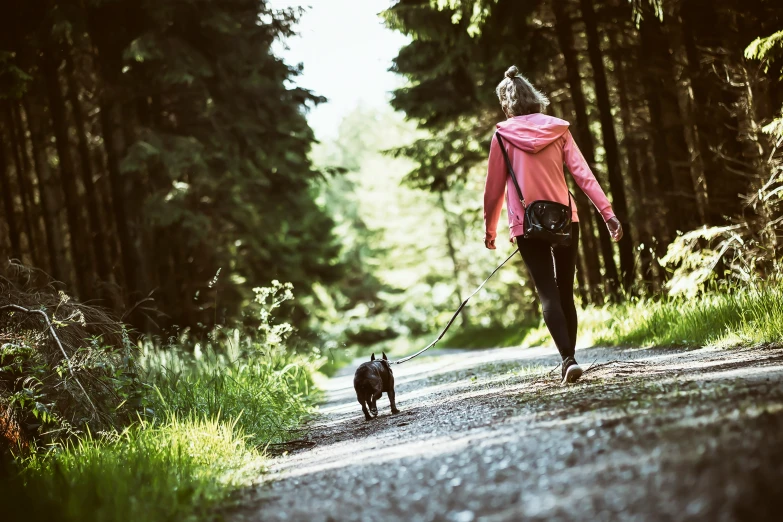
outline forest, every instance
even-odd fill
[[[600,214],[568,175],[581,220],[576,280],[580,319],[580,347],[768,348],[775,363],[783,334],[781,268],[783,204],[783,4],[770,0],[393,0],[378,14],[378,24],[407,38],[388,68],[402,79],[383,111],[360,104],[339,123],[334,137],[318,141],[307,120],[311,110],[330,101],[297,80],[307,64],[287,63],[275,46],[294,36],[307,6],[280,8],[265,0],[40,0],[5,3],[0,14],[0,499],[22,498],[18,519],[81,520],[195,520],[219,518],[225,505],[260,476],[268,458],[301,448],[333,377],[356,358],[383,351],[404,356],[440,330],[460,303],[512,249],[499,232],[498,254],[483,248],[482,196],[489,146],[497,123],[505,119],[494,89],[513,64],[552,102],[546,112],[569,122],[574,139],[610,200],[626,233],[614,244]],[[550,344],[532,281],[521,266],[502,270],[475,298],[444,342],[451,348],[529,347]],[[101,501],[120,489],[128,493],[125,501]],[[130,462],[157,480],[124,471]]]

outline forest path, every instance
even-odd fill
[[[594,365],[577,384],[561,387],[554,348],[439,351],[394,367],[399,414],[391,416],[386,396],[379,403],[379,417],[365,422],[352,388],[353,365],[330,380],[318,421],[308,429],[306,446],[271,460],[270,471],[235,515],[239,520],[307,521],[388,521],[645,520],[780,520],[779,502],[783,495],[783,349],[579,349],[576,356],[584,368]]]

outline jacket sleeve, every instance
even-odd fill
[[[566,131],[565,137],[566,141],[563,149],[564,161],[576,182],[581,189],[588,197],[598,210],[605,221],[609,220],[615,216],[611,204],[599,184],[577,145],[574,141],[570,131]]]
[[[491,141],[488,163],[487,176],[484,191],[484,219],[486,239],[495,239],[497,235],[497,227],[501,212],[506,189],[506,169],[502,153],[499,148],[499,144],[494,134]]]

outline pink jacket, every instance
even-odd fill
[[[566,121],[539,113],[511,118],[496,125],[503,140],[526,203],[538,200],[548,200],[568,205],[568,190],[564,176],[563,162],[567,165],[577,184],[595,205],[606,222],[614,216],[611,205],[573,139]],[[484,194],[484,216],[486,239],[495,239],[504,195],[506,195],[511,240],[523,234],[524,210],[506,167],[497,139],[493,134],[488,163],[488,171]],[[578,218],[575,202],[572,202],[572,221],[577,222]]]

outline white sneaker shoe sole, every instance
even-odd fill
[[[574,383],[583,375],[583,371],[581,367],[577,364],[573,364],[567,369],[564,378],[563,376],[562,384]]]

